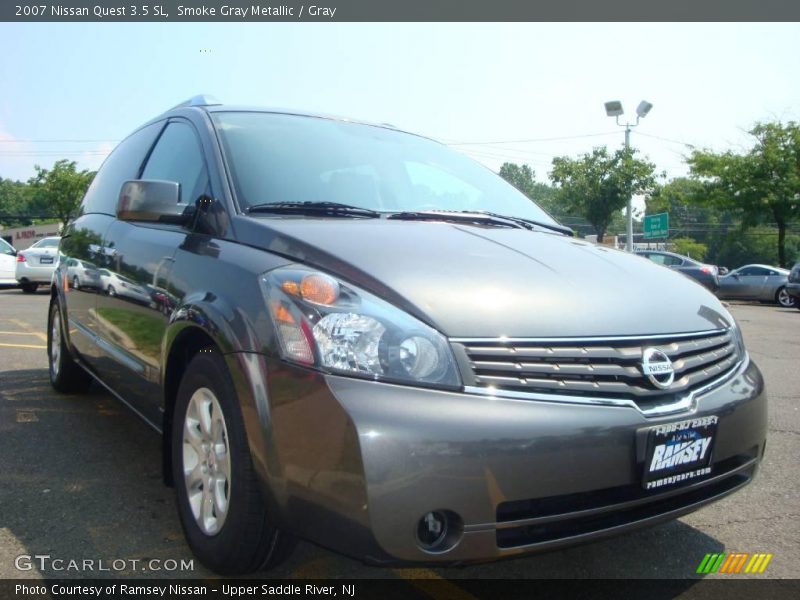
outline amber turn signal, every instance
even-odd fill
[[[300,284],[300,293],[303,299],[317,304],[330,305],[334,303],[339,297],[339,286],[337,282],[330,277],[317,273],[304,276]]]

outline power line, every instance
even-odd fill
[[[541,138],[518,139],[512,140],[483,141],[473,142],[450,142],[445,145],[452,146],[477,145],[489,145],[515,143],[530,143],[556,141],[568,140],[613,135],[618,135],[617,131],[587,134],[568,136]]]
[[[685,146],[691,149],[697,148],[694,144],[678,140],[668,138],[639,131],[635,134],[646,137],[681,145]]]
[[[120,140],[86,139],[0,139],[0,143],[118,143]]]

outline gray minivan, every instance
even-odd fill
[[[767,403],[762,376],[746,352],[738,324],[714,296],[687,278],[634,256],[582,241],[497,175],[437,142],[384,126],[288,111],[229,107],[198,97],[152,120],[120,143],[100,169],[60,244],[64,256],[105,269],[140,289],[139,298],[71,283],[63,259],[54,276],[48,326],[50,377],[55,390],[74,393],[96,381],[146,420],[161,436],[165,482],[175,487],[178,511],[189,545],[204,564],[220,573],[244,573],[278,564],[300,537],[372,563],[459,563],[499,558],[569,545],[676,518],[742,488],[752,480],[765,447]]]

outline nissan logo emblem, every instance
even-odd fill
[[[674,380],[674,369],[672,363],[666,354],[657,348],[650,347],[643,350],[642,361],[642,369],[644,374],[651,383],[657,388],[666,390],[671,386]]]

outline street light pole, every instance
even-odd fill
[[[645,117],[654,106],[646,101],[641,101],[636,110],[636,121],[632,124],[629,120],[623,125],[620,121],[619,117],[624,114],[621,102],[617,101],[605,102],[606,115],[615,117],[616,124],[625,127],[625,143],[626,155],[630,150],[630,135],[632,127],[638,126],[640,119]],[[627,223],[626,240],[626,251],[633,252],[633,224],[632,201],[632,195],[627,198],[627,206],[626,219]]]
[[[627,223],[626,244],[626,252],[633,253],[633,227],[632,204],[632,194],[628,196],[627,202],[626,225]],[[625,132],[625,144],[626,154],[628,154],[630,150],[630,137],[631,127],[630,123],[626,123]],[[638,125],[639,118],[638,115],[636,124]]]

